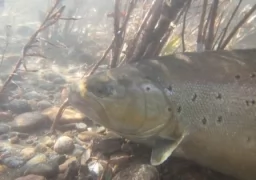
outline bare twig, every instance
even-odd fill
[[[189,10],[191,3],[192,0],[189,0],[187,4],[185,13],[184,14],[183,21],[183,25],[181,34],[182,40],[182,49],[184,53],[186,51],[185,42],[185,34],[186,22],[187,14]]]
[[[93,74],[101,63],[104,61],[108,53],[109,53],[113,46],[114,42],[114,39],[116,38],[113,38],[112,42],[104,53],[100,60],[95,64],[87,75],[83,75],[85,76],[89,76]]]
[[[231,24],[232,21],[240,6],[242,2],[242,0],[240,0],[233,12],[226,26],[223,30],[223,33],[221,37],[218,45],[217,50],[220,50],[220,48],[225,37],[230,24]]]
[[[204,21],[207,8],[208,0],[204,0],[202,8],[202,12],[199,25],[198,29],[197,44],[197,52],[202,51],[203,49],[203,35]]]
[[[126,54],[126,56],[124,60],[125,61],[126,61],[132,57],[134,50],[137,44],[142,31],[145,27],[156,5],[156,1],[158,0],[154,0],[154,1],[148,11],[144,17],[144,18],[141,25],[140,26],[133,40],[130,45]]]
[[[210,50],[212,46],[214,38],[215,21],[216,19],[217,13],[219,2],[219,0],[214,0],[212,6],[211,10],[210,19],[208,31],[208,34],[207,39],[205,43],[205,48],[206,50]]]
[[[115,4],[114,19],[114,37],[115,35],[114,42],[112,52],[112,59],[110,65],[111,68],[115,67],[119,58],[119,54],[121,42],[120,25],[120,0],[115,0]]]
[[[91,75],[95,72],[98,67],[104,60],[110,51],[113,47],[115,40],[116,36],[113,37],[115,38],[113,38],[111,43],[104,53],[100,60],[95,64],[89,72],[89,73],[83,76],[84,77],[90,76]],[[133,9],[137,1],[135,0],[131,0],[128,12],[122,25],[120,29],[120,33],[123,37],[124,36],[123,34],[125,33],[126,27],[128,23],[128,21],[132,12]],[[123,44],[123,40],[122,38],[122,42]]]
[[[5,57],[6,52],[8,48],[11,35],[11,32],[12,28],[11,30],[12,26],[11,25],[7,25],[5,29],[6,33],[5,40],[5,46],[2,52],[1,60],[0,65],[1,66]]]
[[[14,75],[22,63],[22,62],[26,56],[30,48],[36,41],[36,39],[37,35],[45,29],[54,24],[58,19],[62,13],[65,7],[64,6],[60,8],[57,12],[58,13],[54,13],[55,16],[52,15],[57,6],[60,1],[61,0],[56,0],[54,5],[50,10],[47,16],[37,31],[31,36],[29,40],[23,48],[22,53],[14,68],[12,72],[8,77],[4,84],[1,88],[0,91],[0,93],[1,95],[9,83],[12,79]],[[25,65],[24,68],[26,69]]]
[[[220,47],[220,49],[225,49],[225,48],[230,41],[237,32],[239,29],[247,20],[254,12],[256,9],[256,3],[249,11],[238,23],[230,33],[223,43]]]
[[[60,108],[54,120],[53,121],[50,131],[50,133],[54,133],[57,122],[58,122],[62,115],[65,110],[65,109],[68,105],[69,103],[68,98],[67,98],[60,107]]]

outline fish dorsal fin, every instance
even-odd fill
[[[184,136],[181,136],[180,138],[176,140],[158,139],[155,144],[155,145],[152,150],[151,156],[151,160],[150,161],[152,165],[156,166],[161,164],[165,161],[172,155],[173,151],[177,148],[184,138]]]

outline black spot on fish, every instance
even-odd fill
[[[172,86],[169,85],[167,88],[167,90],[172,91]]]
[[[177,110],[178,114],[179,112],[180,114],[182,109],[180,105]]]
[[[255,103],[255,100],[253,100],[251,101],[252,105],[255,105],[256,101]]]
[[[251,78],[255,78],[256,76],[255,72],[254,74],[253,72],[250,76]]]
[[[240,79],[240,75],[236,75],[235,78],[236,79],[238,79],[236,80]]]
[[[150,91],[151,88],[150,87],[146,87],[146,90],[149,91]]]
[[[168,107],[167,109],[170,113],[172,111],[171,107]]]
[[[195,100],[196,102],[197,96],[197,94],[194,94],[192,98],[193,103]]]
[[[247,100],[245,101],[247,106],[251,105],[249,104],[251,103]]]
[[[222,116],[218,116],[217,121],[219,123],[221,123],[223,121],[223,117]]]
[[[204,117],[202,120],[203,125],[205,125],[207,123],[207,119]]]
[[[250,143],[252,139],[251,138],[249,135],[246,140],[248,144],[249,143]]]
[[[222,99],[222,94],[218,93],[216,97],[216,99]]]

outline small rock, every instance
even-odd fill
[[[34,148],[27,148],[23,149],[20,153],[21,155],[24,159],[28,160],[34,157],[34,156],[36,152]]]
[[[66,80],[65,79],[61,77],[62,78],[59,77],[55,79],[54,78],[53,83],[60,84],[65,84],[66,82]]]
[[[66,108],[62,115],[62,116],[57,123],[60,124],[61,124],[78,123],[83,121],[84,118],[85,120],[85,115],[75,110],[68,108]],[[59,110],[59,108],[57,107],[50,107],[52,108],[48,108],[43,111],[42,114],[47,115],[52,122],[55,118]]]
[[[13,121],[10,123],[12,130],[14,130],[20,132],[34,131],[39,129],[40,128],[44,127],[49,121],[48,117],[38,112],[28,112],[19,115],[15,117]]]
[[[15,144],[19,143],[19,137],[18,136],[14,136],[10,138],[9,141],[11,144]]]
[[[12,157],[7,157],[2,160],[3,164],[10,168],[18,168],[22,166],[25,162],[25,160],[20,157],[16,156],[10,156]]]
[[[5,112],[4,111],[0,112],[0,122],[7,122],[13,119],[12,113],[9,111]]]
[[[69,164],[74,161],[77,161],[76,157],[72,157],[68,159],[64,162],[64,163],[59,166],[59,169],[61,173],[64,173],[68,167]]]
[[[79,145],[75,144],[75,147],[72,153],[73,156],[77,157],[81,157],[81,156],[86,149]]]
[[[29,175],[20,177],[15,179],[16,180],[46,180],[46,178],[45,177],[31,174]]]
[[[41,81],[41,82],[38,87],[39,88],[47,91],[51,91],[56,89],[55,83],[54,85],[52,82],[45,81]]]
[[[153,166],[145,164],[134,164],[120,171],[114,176],[113,180],[132,180],[136,179],[151,180],[159,180],[159,174],[156,168]]]
[[[83,131],[85,132],[82,132],[78,134],[78,138],[82,141],[87,142],[85,141],[98,140],[102,140],[104,136],[99,134],[95,132]]]
[[[33,166],[39,163],[42,163],[47,161],[47,158],[45,154],[39,154],[33,157],[33,158],[26,162],[25,166],[28,167]]]
[[[53,147],[54,143],[53,139],[51,137],[47,136],[45,137],[41,140],[44,145],[48,147]]]
[[[101,163],[97,161],[92,161],[88,163],[88,168],[91,173],[97,177],[100,177],[103,172],[104,168],[104,165]]]
[[[87,129],[87,125],[84,123],[76,123],[76,129],[80,132],[88,130]]]
[[[41,143],[38,143],[35,148],[36,152],[42,153],[46,152],[48,148],[47,147],[47,146]]]
[[[6,172],[7,168],[5,165],[0,165],[0,175]]]
[[[100,141],[94,143],[92,148],[94,152],[95,151],[99,151],[105,154],[111,154],[113,153],[121,150],[123,140],[119,138],[115,138],[111,139],[104,139]]]
[[[37,104],[38,111],[39,110],[43,110],[48,108],[52,106],[53,105],[49,102],[45,100],[41,100],[43,101],[39,101]]]
[[[7,108],[11,111],[16,114],[20,114],[28,112],[31,112],[32,110],[32,109],[30,105],[26,100],[14,99],[14,100],[10,102],[7,106]]]
[[[47,98],[48,97],[44,95],[35,91],[30,91],[32,92],[28,92],[23,95],[24,98],[28,100],[33,100],[31,99],[36,100],[42,100]]]
[[[45,162],[35,164],[35,165],[27,167],[25,171],[24,170],[24,175],[33,174],[40,175],[49,178],[57,177],[57,176],[59,172],[59,165],[65,162],[66,159],[65,156],[58,156],[54,158]]]
[[[5,124],[0,124],[0,135],[8,133],[10,129],[10,126],[9,126]]]
[[[70,137],[64,136],[60,136],[62,137],[58,138],[54,146],[55,153],[56,152],[60,154],[68,154],[72,152],[75,146],[74,147],[73,141]]]

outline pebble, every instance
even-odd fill
[[[5,124],[0,124],[0,135],[8,133],[10,129],[10,126],[9,126]]]
[[[120,171],[114,176],[113,180],[132,180],[136,179],[151,180],[159,180],[159,174],[156,168],[153,166],[145,164],[134,164]]]
[[[15,179],[16,180],[46,180],[46,178],[45,177],[31,174],[29,175],[20,177]]]
[[[54,143],[54,141],[51,137],[47,136],[46,136],[41,140],[42,144],[43,144],[48,147],[53,147]]]
[[[35,148],[36,152],[42,153],[46,152],[48,148],[47,147],[47,146],[41,143],[38,143]]]
[[[42,100],[47,98],[48,97],[44,95],[35,91],[30,91],[32,92],[28,92],[23,95],[24,98],[28,100],[33,100],[31,99],[36,100]]]
[[[10,138],[9,137],[9,141],[11,144],[15,144],[19,143],[19,137],[18,136],[14,136]]]
[[[47,158],[45,154],[39,154],[33,157],[33,158],[26,162],[25,166],[29,167],[32,166],[37,165],[35,164],[46,162],[47,160]]]
[[[24,171],[24,175],[33,174],[39,175],[43,176],[47,178],[52,178],[58,176],[59,170],[59,165],[65,162],[66,158],[65,156],[56,156],[54,158],[44,162],[35,164],[35,165],[27,167],[28,168]]]
[[[73,141],[70,137],[66,136],[62,136],[58,138],[54,145],[54,149],[56,153],[57,152],[59,154],[67,154],[72,153],[72,152],[75,147]]]
[[[25,148],[20,152],[20,153],[22,157],[23,158],[27,160],[28,160],[34,157],[36,153],[35,148],[29,147]]]
[[[62,115],[62,116],[57,123],[58,124],[64,124],[75,123],[79,123],[83,121],[84,118],[85,120],[85,115],[81,113],[76,110],[74,110],[70,108],[66,108]],[[43,111],[42,114],[47,115],[52,122],[55,118],[59,110],[59,107],[53,106],[55,107],[48,108]]]
[[[80,132],[88,130],[87,129],[87,125],[84,123],[76,123],[75,125],[77,130]]]
[[[17,99],[15,99],[11,101],[7,106],[7,108],[11,111],[16,114],[20,114],[28,112],[31,112],[32,110],[32,109],[29,103],[25,100]]]
[[[28,112],[19,115],[15,117],[13,121],[10,123],[11,129],[20,132],[25,132],[39,130],[37,129],[41,128],[46,125],[49,121],[48,117],[38,112]]]
[[[39,110],[43,110],[48,108],[52,106],[52,104],[46,100],[41,100],[43,101],[39,101],[37,104],[38,111]]]
[[[10,156],[12,157],[7,157],[2,160],[3,164],[10,168],[18,168],[22,166],[24,163],[25,165],[25,160],[21,158],[23,157],[14,156]]]

